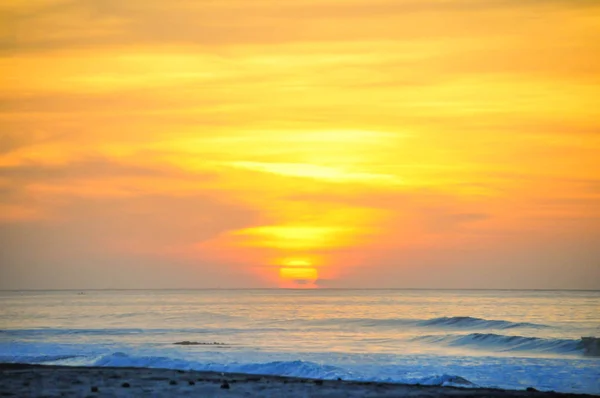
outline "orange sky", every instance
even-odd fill
[[[99,1],[19,0],[0,5],[0,288],[318,287],[600,288],[600,39],[600,2],[593,0],[508,1],[442,0],[302,0],[289,2],[267,0],[171,1],[157,0]]]

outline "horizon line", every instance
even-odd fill
[[[0,292],[16,292],[39,291],[133,291],[203,291],[226,290],[267,290],[290,291],[309,291],[332,290],[376,290],[380,291],[387,290],[426,290],[449,291],[571,291],[594,292],[600,292],[600,289],[553,288],[426,288],[422,287],[416,288],[376,288],[342,287],[304,288],[281,288],[277,287],[243,288],[238,288],[214,287],[212,288],[79,288],[32,288],[14,289],[0,289]]]

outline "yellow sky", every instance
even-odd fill
[[[384,0],[217,1],[111,0],[81,2],[28,0],[0,4],[0,233],[3,257],[1,287],[347,287],[529,287],[600,288],[600,263],[600,2],[593,0],[564,1]]]

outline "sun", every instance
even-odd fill
[[[292,267],[312,267],[312,263],[308,260],[304,259],[291,259],[284,262],[285,266]]]
[[[284,288],[313,288],[317,287],[315,283],[318,279],[318,271],[309,260],[303,259],[291,259],[284,262],[282,266],[279,269],[280,286]]]

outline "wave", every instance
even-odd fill
[[[238,320],[244,318],[239,316],[206,311],[191,311],[189,312],[177,312],[167,315],[164,319],[169,319],[173,320],[180,319],[187,319],[191,316],[197,319],[205,321],[217,320],[221,321]],[[142,311],[135,312],[109,313],[100,315],[99,318],[104,319],[120,319],[133,318],[147,315],[147,313]]]
[[[548,353],[568,355],[578,354],[582,355],[597,356],[598,353],[584,348],[589,344],[584,344],[584,339],[568,339],[546,338],[502,335],[490,333],[485,334],[481,333],[473,333],[466,335],[431,335],[418,337],[413,340],[423,341],[428,343],[439,344],[443,344],[456,347],[472,347],[482,349],[490,349],[502,352],[525,351],[541,353]]]
[[[341,327],[351,325],[365,327],[383,327],[406,326],[412,326],[430,328],[463,329],[475,329],[479,330],[492,329],[498,329],[531,328],[536,329],[551,328],[547,325],[525,322],[515,322],[504,320],[490,320],[481,318],[460,316],[454,317],[440,317],[422,320],[396,318],[386,319],[364,318],[343,318],[306,321],[308,324],[320,326],[332,326],[337,325]]]
[[[581,340],[583,346],[584,352],[585,355],[590,356],[600,356],[600,338],[594,337],[582,337]]]
[[[252,351],[220,353],[210,352],[201,354],[176,351],[159,347],[147,348],[123,346],[103,346],[83,344],[49,344],[13,343],[0,346],[0,362],[72,366],[129,367],[242,373],[259,375],[263,374],[322,379],[338,379],[371,382],[382,382],[429,385],[468,386],[469,381],[480,386],[511,389],[523,389],[532,385],[535,389],[596,394],[600,394],[600,387],[597,382],[599,359],[568,358],[534,358],[515,355],[505,356],[462,356],[413,355],[396,357],[388,354],[347,354],[324,353],[302,354],[298,353],[278,354],[272,352]]]
[[[26,363],[41,364],[51,362],[55,362],[69,360],[77,358],[83,358],[83,355],[10,355],[0,355],[0,363]]]
[[[424,377],[412,377],[406,376],[393,379],[379,379],[366,376],[359,372],[346,369],[342,367],[301,360],[261,362],[257,363],[239,363],[235,362],[227,364],[217,363],[208,363],[161,356],[132,356],[122,352],[116,352],[108,354],[88,357],[80,356],[21,356],[9,358],[0,356],[0,361],[8,363],[14,363],[47,364],[73,366],[123,367],[153,368],[220,372],[259,375],[273,375],[328,380],[382,381],[411,384],[438,386],[478,387],[477,385],[458,375],[443,374]]]
[[[435,318],[419,322],[419,325],[424,326],[433,326],[450,327],[463,328],[486,329],[502,329],[525,328],[547,328],[551,327],[547,325],[524,322],[513,322],[505,320],[490,320],[472,317],[466,317],[443,317]]]
[[[523,322],[513,322],[505,320],[492,320],[470,317],[441,317],[422,320],[396,318],[388,319],[362,318],[345,318],[297,321],[305,325],[335,327],[344,327],[351,326],[375,328],[379,327],[388,328],[412,326],[422,328],[473,330],[498,330],[522,328],[531,328],[538,329],[551,327],[546,325]],[[216,334],[223,335],[234,334],[275,333],[290,330],[285,328],[277,327],[273,324],[266,324],[265,327],[251,328],[220,328],[216,327],[196,328],[163,328],[159,329],[125,328],[82,329],[56,328],[8,329],[0,330],[0,337],[5,336],[19,338],[42,336],[58,337],[72,335],[111,336],[140,335],[162,335],[179,333],[184,334]]]
[[[278,332],[285,331],[285,329],[279,328],[188,328],[158,329],[124,328],[88,329],[47,328],[40,328],[36,329],[10,329],[0,330],[0,336],[18,337],[41,336],[85,335],[104,336],[142,335],[155,335],[179,333],[194,334],[221,334],[244,333],[257,333]]]

